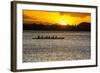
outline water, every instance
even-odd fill
[[[73,31],[75,32],[69,31],[24,31],[23,34],[23,62],[38,62],[53,61],[57,61],[72,60],[77,60],[90,59],[91,57],[90,37],[91,37],[90,34],[90,32],[79,32]],[[35,38],[38,36],[36,35],[47,36],[53,36],[64,37],[64,39],[33,39],[31,38]]]

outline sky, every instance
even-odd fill
[[[31,24],[35,23],[36,24],[41,24],[39,23],[46,25],[51,25],[55,24],[60,25],[77,25],[83,22],[86,22],[91,23],[91,14],[89,13],[85,13],[71,12],[56,12],[52,11],[54,12],[50,11],[41,11],[27,10],[23,10],[23,23],[26,24]]]

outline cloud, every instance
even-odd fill
[[[37,23],[46,23],[51,24],[49,23],[53,24],[57,24],[55,23],[60,24],[58,23],[62,21],[60,20],[65,20],[67,24],[74,25],[74,24],[78,24],[82,22],[91,22],[91,17],[90,13],[83,13],[69,12],[57,12],[43,11],[37,11],[29,10],[25,10],[24,9],[23,14],[24,23],[30,23],[28,24]]]

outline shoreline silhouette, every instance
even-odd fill
[[[45,30],[54,31],[91,31],[91,24],[86,22],[83,22],[77,25],[66,25],[52,24],[51,25],[45,24],[35,24],[37,23],[29,24],[23,24],[23,30],[38,30],[47,31]]]

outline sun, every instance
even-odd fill
[[[60,25],[67,25],[67,21],[65,20],[61,20],[60,23]]]

